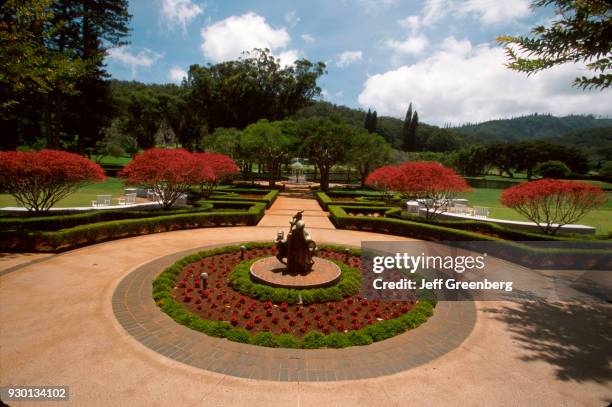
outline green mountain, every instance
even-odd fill
[[[612,119],[598,118],[592,115],[573,115],[562,117],[557,117],[550,115],[536,114],[508,119],[503,119],[488,121],[482,123],[465,125],[453,128],[457,131],[467,136],[473,137],[483,142],[492,141],[506,141],[559,138],[571,133],[574,133],[589,129],[612,127]]]

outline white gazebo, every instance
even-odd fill
[[[290,165],[292,174],[291,177],[290,182],[298,184],[305,183],[306,181],[304,174],[304,168],[303,164],[298,160],[300,159],[297,159]]]

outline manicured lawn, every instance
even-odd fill
[[[127,163],[131,161],[131,157],[129,156],[114,157],[110,156],[103,156],[100,162],[101,165],[119,165],[123,166],[127,164]],[[94,161],[99,158],[97,155],[94,155],[90,158]]]
[[[56,207],[70,207],[91,206],[91,201],[96,199],[96,195],[112,194],[113,198],[123,196],[124,192],[124,185],[122,181],[116,178],[107,178],[104,182],[96,183],[88,185],[82,188],[75,193],[70,195],[66,198],[57,203]],[[11,206],[17,206],[15,199],[11,195],[5,194],[0,194],[0,207]],[[116,204],[115,199],[112,204]]]
[[[526,219],[513,210],[502,206],[499,202],[499,197],[503,190],[502,189],[476,188],[472,192],[465,194],[465,198],[468,198],[468,206],[484,206],[490,209],[490,217],[495,218],[523,221],[528,221]],[[612,231],[612,193],[608,193],[608,200],[606,204],[599,209],[588,213],[585,217],[578,221],[578,223],[592,226],[597,228],[597,234],[606,234]]]

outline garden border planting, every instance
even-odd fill
[[[234,203],[249,206],[247,211],[240,211],[210,212],[209,208],[204,212],[200,212],[158,216],[136,219],[127,219],[79,225],[75,227],[54,231],[0,232],[0,249],[4,251],[35,252],[59,252],[118,238],[177,230],[216,226],[256,225],[265,214],[265,204],[258,202]]]
[[[190,264],[210,256],[232,252],[241,250],[239,246],[231,245],[203,251],[182,258],[166,269],[153,281],[153,298],[162,311],[169,315],[173,320],[194,330],[202,332],[210,336],[226,338],[231,341],[269,347],[294,348],[314,349],[323,347],[336,348],[366,345],[392,337],[414,328],[422,324],[432,315],[436,302],[429,297],[425,299],[420,298],[411,310],[397,318],[381,321],[363,328],[349,332],[324,334],[317,331],[310,331],[302,339],[292,334],[282,334],[278,335],[267,332],[260,332],[254,335],[250,334],[246,329],[233,327],[230,322],[207,320],[203,319],[190,312],[185,306],[174,299],[171,292],[176,283],[176,278],[183,268]],[[243,244],[248,248],[270,247],[271,243],[259,243],[255,242]],[[338,250],[338,246],[328,246],[322,245],[322,249]],[[288,290],[286,289],[269,287],[274,290]],[[353,253],[360,253],[359,249],[354,249]]]

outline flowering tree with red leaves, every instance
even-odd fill
[[[404,163],[398,166],[390,166],[382,167],[372,173],[366,181],[366,185],[401,192],[413,198],[419,199],[426,209],[426,218],[433,219],[445,205],[447,201],[455,197],[460,193],[471,190],[466,181],[453,170],[435,162],[417,161]]]
[[[202,152],[204,153],[196,153],[196,158],[197,158],[200,171],[201,181],[200,180],[201,190],[205,192],[205,196],[209,196],[220,182],[230,176],[236,174],[240,171],[234,160],[225,154]]]
[[[54,150],[43,150],[38,152],[22,152],[12,151],[0,152],[0,190],[13,195],[18,202],[30,211],[37,213],[46,212],[58,202],[84,185],[93,182],[105,180],[103,169],[97,164],[77,154]]]
[[[385,201],[389,201],[390,195],[390,191],[395,190],[399,190],[400,186],[399,181],[401,178],[401,174],[398,166],[388,165],[378,168],[369,174],[365,181],[365,185],[369,186],[375,189],[383,191],[385,199]]]
[[[538,225],[545,234],[555,235],[563,225],[574,223],[588,212],[593,209],[604,204],[607,198],[603,190],[588,183],[550,179],[543,179],[536,181],[522,183],[504,190],[500,197],[500,201],[503,205],[513,209]]]
[[[125,166],[118,176],[127,180],[128,184],[145,186],[153,190],[159,202],[163,209],[170,209],[181,195],[187,192],[191,185],[198,184],[208,172],[203,171],[195,154],[189,152],[183,149],[168,149],[152,148],[136,155],[132,161]]]

